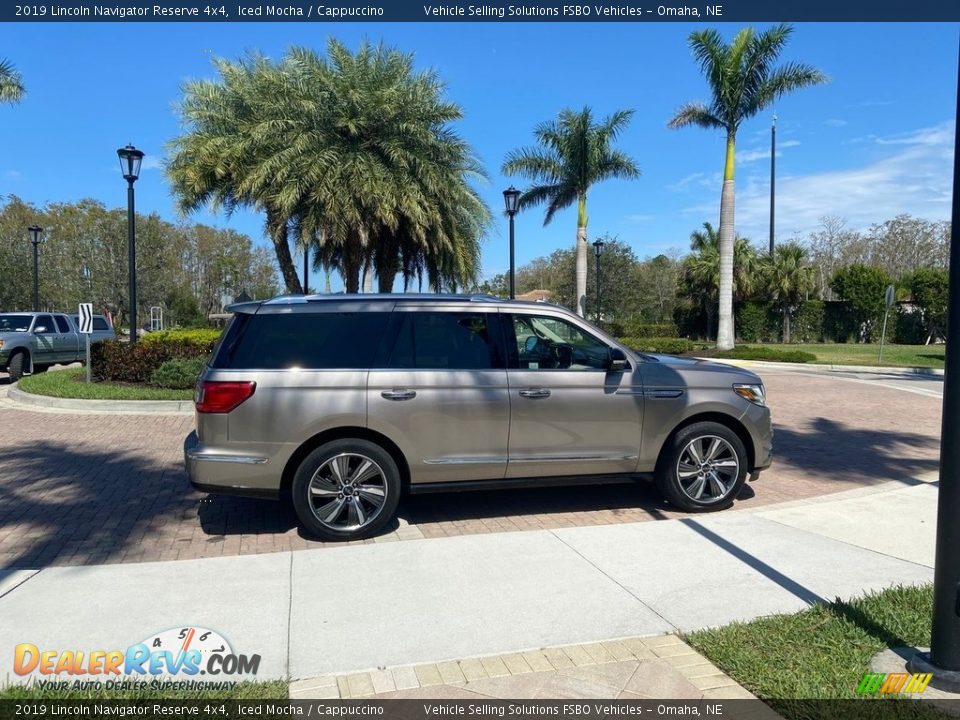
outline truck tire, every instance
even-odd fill
[[[17,381],[23,377],[23,370],[26,358],[26,354],[21,351],[17,351],[11,357],[7,369],[11,383]]]

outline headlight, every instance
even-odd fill
[[[761,406],[765,406],[765,398],[763,384],[733,384],[733,390],[740,396],[757,405]]]

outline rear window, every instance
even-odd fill
[[[105,319],[98,317],[93,317],[93,330],[100,331],[106,331],[110,329]]]
[[[370,368],[390,314],[357,312],[352,313],[237,314],[224,334],[212,366],[218,368],[268,369],[335,369]]]
[[[59,316],[54,316],[54,317],[58,330],[62,333],[67,333],[71,332],[70,326],[65,316]]]

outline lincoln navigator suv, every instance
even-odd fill
[[[760,378],[746,370],[700,360],[635,353],[583,319],[559,306],[478,296],[406,295],[291,296],[231,306],[233,316],[196,386],[196,429],[184,442],[185,463],[192,484],[200,491],[290,499],[305,531],[324,540],[351,540],[374,535],[394,517],[401,494],[468,488],[504,488],[619,481],[652,477],[669,504],[688,512],[719,510],[732,505],[746,479],[771,465],[772,426]]]

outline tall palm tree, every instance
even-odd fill
[[[587,269],[587,195],[591,186],[606,179],[615,178],[633,179],[640,175],[640,169],[629,156],[610,147],[632,117],[634,110],[620,110],[596,124],[589,106],[577,112],[569,109],[562,110],[556,119],[542,123],[533,130],[539,146],[522,148],[509,153],[503,166],[504,174],[520,174],[535,183],[523,192],[519,200],[520,209],[547,203],[544,225],[549,224],[556,212],[577,203],[576,273],[577,313],[583,317],[585,313]]]
[[[795,241],[776,246],[773,256],[765,256],[761,262],[761,276],[770,295],[781,303],[783,316],[783,342],[789,344],[791,336],[791,314],[794,308],[815,286],[813,269],[807,262],[807,250]]]
[[[220,76],[218,81],[194,81],[186,84],[179,110],[187,130],[170,143],[167,170],[180,210],[187,214],[209,204],[214,210],[222,208],[229,214],[239,207],[251,207],[265,212],[267,234],[271,239],[287,292],[297,294],[303,290],[294,265],[288,238],[293,216],[275,202],[270,165],[282,148],[279,127],[289,115],[290,77],[288,68],[255,54],[236,62],[217,59],[213,61]]]
[[[792,32],[790,25],[780,24],[758,35],[751,27],[741,29],[729,44],[724,43],[719,33],[712,29],[694,31],[689,37],[689,45],[709,84],[712,96],[710,104],[690,103],[681,107],[667,125],[672,128],[694,125],[705,128],[723,130],[726,134],[726,152],[720,208],[719,241],[720,267],[718,349],[733,349],[735,334],[733,312],[734,180],[736,135],[742,123],[773,103],[778,98],[797,89],[826,82],[826,76],[809,65],[791,62],[775,69],[774,64]]]
[[[4,59],[0,59],[0,102],[15,103],[19,103],[25,93],[21,76],[12,63]]]

